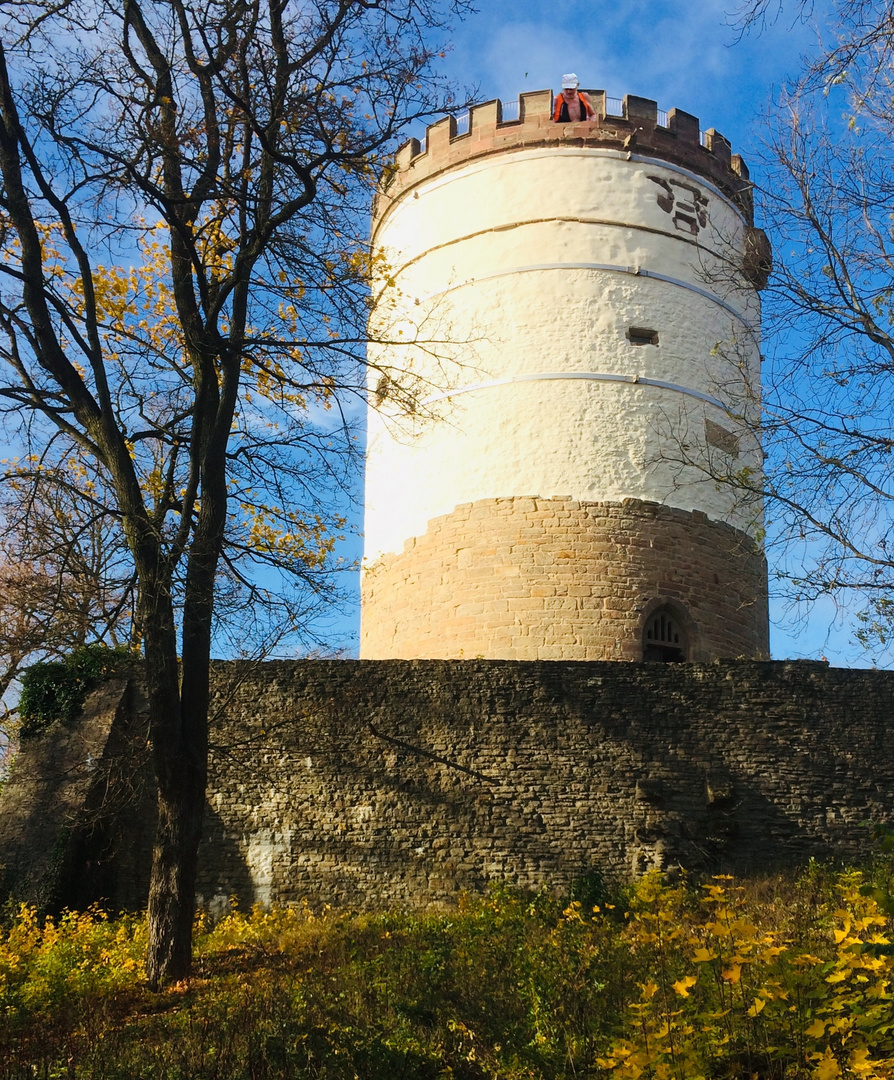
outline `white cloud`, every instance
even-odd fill
[[[751,34],[739,40],[727,13],[734,5],[730,0],[703,0],[687,6],[668,0],[619,0],[606,6],[576,1],[526,7],[506,0],[483,0],[480,12],[458,28],[455,51],[450,55],[446,66],[459,82],[480,88],[479,101],[497,96],[509,101],[525,90],[557,88],[562,72],[577,71],[584,86],[605,89],[614,97],[628,93],[655,98],[663,108],[677,107],[700,116],[704,127],[715,126],[743,148],[750,126],[770,96],[772,87],[797,68],[799,54],[811,46],[815,31],[799,21],[779,19],[762,34]],[[828,1],[818,0],[817,11]]]

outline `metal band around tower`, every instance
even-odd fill
[[[421,302],[427,302],[452,292],[490,280],[530,272],[576,269],[618,273],[660,281],[689,291],[699,295],[722,308],[741,322],[751,334],[758,333],[758,328],[741,312],[714,293],[681,279],[637,266],[630,266],[585,262],[529,264],[486,273],[466,280],[436,291],[423,298]]]
[[[726,412],[727,408],[720,400],[697,390],[667,381],[634,375],[610,373],[584,372],[549,372],[529,373],[495,379],[457,388],[434,395],[424,400],[423,405],[432,404],[464,394],[517,383],[541,381],[574,380],[621,383],[631,385],[643,385],[667,390],[685,395],[709,404]]]

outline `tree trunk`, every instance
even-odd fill
[[[198,847],[201,838],[205,793],[204,771],[197,762],[181,761],[176,768],[168,771],[166,782],[158,786],[158,819],[153,856],[148,909],[149,935],[146,969],[150,988],[157,989],[166,982],[179,982],[191,974],[192,944]]]
[[[204,473],[203,498],[187,563],[182,629],[182,670],[178,672],[176,660],[176,634],[169,587],[156,591],[156,601],[144,623],[152,738],[158,789],[158,819],[149,894],[149,939],[146,974],[152,988],[190,976],[198,853],[202,832],[207,776],[210,664],[214,586],[226,515],[226,485],[222,464]]]
[[[151,739],[156,776],[158,815],[151,873],[148,910],[149,936],[146,977],[154,990],[164,983],[180,981],[188,977],[191,969],[191,946],[198,850],[202,830],[207,768],[207,698],[203,707],[187,708],[181,692],[176,650],[177,638],[168,582],[156,583],[141,594],[142,626],[144,636]]]

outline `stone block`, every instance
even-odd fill
[[[519,97],[519,116],[522,123],[529,123],[536,118],[551,121],[552,117],[552,92],[547,90],[522,93]]]
[[[625,95],[623,102],[623,116],[632,123],[642,122],[654,126],[657,122],[657,102],[652,100],[632,95]]]
[[[502,104],[500,100],[495,99],[484,103],[473,106],[470,111],[470,130],[473,135],[484,135],[492,137],[493,130],[502,120]]]
[[[675,134],[680,142],[684,142],[696,147],[700,145],[700,122],[698,117],[678,109],[670,109],[668,113],[668,129]]]

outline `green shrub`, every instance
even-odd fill
[[[98,682],[113,675],[133,655],[125,648],[112,649],[97,643],[84,646],[70,654],[64,661],[42,662],[33,665],[23,674],[19,710],[21,720],[20,737],[26,739],[36,736],[56,720],[71,722],[80,714],[87,695]]]

